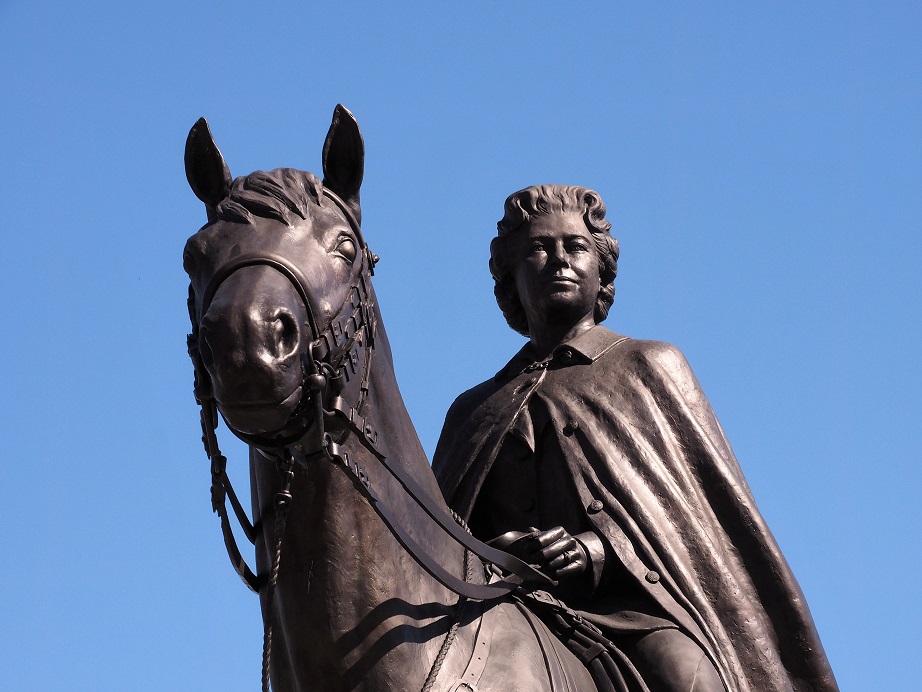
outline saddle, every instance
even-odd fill
[[[543,649],[552,649],[558,646],[565,646],[589,670],[598,692],[650,692],[639,673],[624,653],[593,624],[546,591],[536,590],[525,593],[519,592],[515,597],[516,604],[529,620]],[[566,677],[555,679],[553,665],[548,665],[554,691],[576,689],[572,687],[560,686],[567,683]],[[536,628],[533,623],[538,619],[547,628]],[[558,667],[566,674],[566,670],[557,658]],[[547,629],[554,637],[547,637]],[[544,639],[539,632],[545,632]]]

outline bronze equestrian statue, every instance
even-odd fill
[[[445,503],[399,394],[387,337],[371,281],[376,260],[360,227],[364,145],[353,115],[338,105],[323,148],[323,178],[289,168],[233,178],[203,119],[192,128],[186,144],[186,178],[206,209],[207,222],[186,244],[183,263],[189,276],[190,354],[194,363],[204,442],[212,467],[212,499],[235,570],[260,597],[265,628],[262,688],[282,691],[413,690],[455,692],[661,690],[678,651],[691,654],[702,684],[720,683],[730,690],[834,689],[834,684],[796,585],[758,514],[714,418],[677,351],[663,345],[626,341],[595,325],[605,310],[578,317],[560,296],[613,293],[614,269],[597,249],[582,249],[600,263],[543,283],[541,271],[521,272],[527,260],[496,249],[493,272],[507,289],[510,276],[521,299],[520,330],[532,329],[532,347],[497,379],[454,406],[437,454],[442,486],[479,536],[501,535],[493,547],[477,541]],[[251,521],[232,488],[218,441],[219,419],[250,447]],[[230,525],[227,501],[256,549],[256,571],[243,560]],[[505,482],[533,482],[534,509],[520,504],[529,494],[512,491]],[[526,467],[553,469],[540,479],[512,466],[512,455]],[[584,214],[588,223],[604,226],[600,201]],[[555,228],[566,215],[562,208],[544,216]],[[565,396],[558,387],[568,377],[579,393]],[[546,492],[551,481],[560,482],[558,495]]]
[[[800,588],[754,502],[739,465],[710,406],[683,355],[671,344],[631,339],[600,326],[612,305],[619,249],[598,193],[582,187],[543,185],[524,189],[509,197],[492,246],[490,264],[496,299],[509,325],[530,340],[497,375],[460,396],[449,410],[432,466],[446,498],[478,537],[511,551],[560,581],[549,594],[595,627],[595,632],[572,637],[572,619],[558,618],[557,632],[590,667],[600,690],[779,692],[836,691],[837,687]]]

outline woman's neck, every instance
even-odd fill
[[[595,326],[594,315],[587,315],[574,324],[565,322],[564,323],[551,321],[536,325],[529,324],[529,331],[530,341],[536,352],[538,359],[543,359],[549,356],[554,349]]]

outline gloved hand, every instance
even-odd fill
[[[560,526],[547,530],[541,530],[531,526],[528,532],[511,531],[490,541],[491,545],[507,552],[536,567],[550,577],[556,580],[585,572],[589,565],[589,559],[584,546]]]

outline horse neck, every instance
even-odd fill
[[[411,420],[397,383],[389,341],[375,300],[375,314],[377,325],[365,407],[361,413],[377,432],[377,446],[391,467],[399,467],[407,475],[411,476],[435,504],[450,513]],[[391,510],[395,512],[426,552],[443,566],[456,570],[456,576],[463,576],[460,568],[464,554],[463,549],[446,534],[391,475],[355,434],[351,434],[342,444],[354,458],[362,460],[373,482],[378,482],[374,489]],[[416,563],[412,563],[412,569],[419,572],[419,581],[429,582],[431,578]],[[449,599],[456,598],[432,582],[436,592]],[[396,540],[388,533],[387,540],[397,546]],[[375,517],[373,522],[383,528],[383,524]]]
[[[441,503],[442,496],[401,394],[396,378],[389,341],[375,300],[375,316],[377,320],[377,328],[369,382],[369,392],[363,415],[372,421],[379,433],[383,453],[394,463],[398,464],[411,474],[432,497]]]
[[[433,661],[442,638],[426,633],[436,621],[448,627],[458,597],[433,580],[404,550],[356,487],[357,481],[333,463],[316,462],[306,474],[298,474],[293,491],[294,498],[285,538],[277,600],[284,622],[285,660],[279,662],[281,673],[299,681],[292,689],[352,689],[342,681],[362,682],[362,689],[391,689],[389,675],[398,670],[425,677],[418,661]],[[389,343],[379,317],[365,407],[361,413],[377,429],[377,446],[391,464],[400,465],[444,508],[444,502],[397,386]],[[341,447],[366,471],[371,489],[433,559],[460,577],[464,570],[464,549],[446,536],[412,500],[355,433],[341,437]],[[355,379],[342,395],[352,407],[358,402]],[[393,639],[395,631],[406,631],[400,638],[404,645]]]

